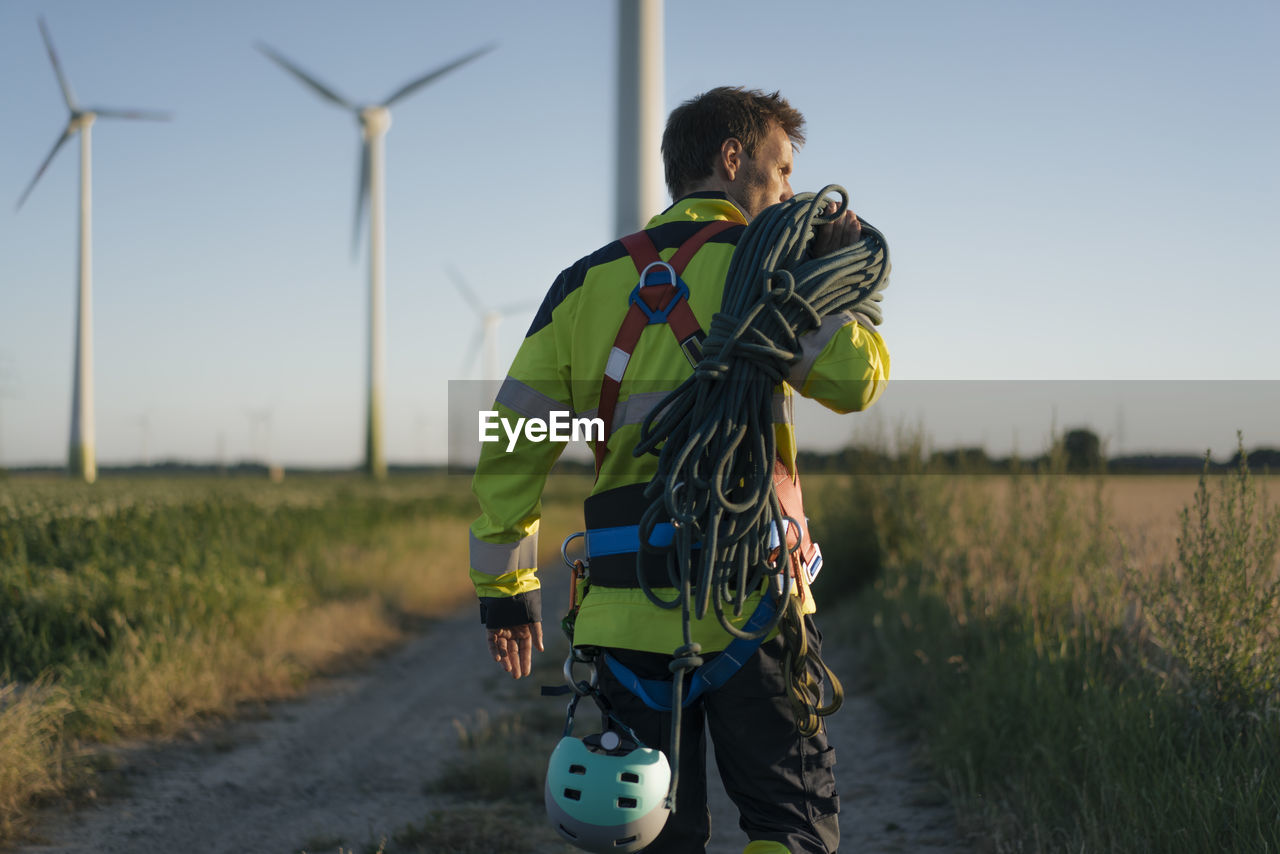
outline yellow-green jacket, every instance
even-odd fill
[[[550,288],[497,395],[494,409],[512,424],[519,418],[550,419],[555,411],[588,418],[595,416],[606,363],[639,276],[622,243],[614,241],[563,271]],[[482,618],[489,628],[503,628],[542,620],[537,555],[542,491],[549,471],[564,448],[563,442],[532,442],[521,435],[510,449],[505,433],[499,441],[483,444],[472,488],[483,512],[471,527],[470,574],[481,603]],[[829,319],[802,338],[804,354],[774,398],[778,456],[794,473],[796,446],[791,419],[791,389],[837,412],[860,411],[875,401],[887,384],[890,362],[882,337],[866,319],[851,313]],[[665,323],[646,327],[626,370],[605,460],[591,494],[651,480],[656,471],[657,458],[632,456],[644,416],[692,372],[688,360]],[[726,220],[742,224],[716,234],[692,257],[681,277],[690,288],[689,304],[704,330],[719,307],[732,252],[746,225],[741,212],[720,193],[700,193],[683,198],[645,226],[664,261],[709,220]],[[642,590],[592,587],[581,604],[575,627],[574,643],[669,653],[682,643],[680,610],[663,610],[650,603]],[[713,615],[693,624],[693,638],[706,652],[722,649],[731,640]],[[668,600],[675,591],[657,590]]]

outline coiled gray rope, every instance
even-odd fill
[[[785,519],[773,485],[776,444],[772,412],[774,390],[801,356],[801,335],[818,327],[826,316],[857,310],[875,325],[883,321],[880,302],[890,269],[888,245],[880,232],[863,221],[859,241],[821,257],[807,257],[815,228],[837,220],[848,209],[848,194],[841,186],[829,185],[817,194],[805,193],[765,210],[750,223],[736,247],[727,276],[721,307],[702,346],[704,356],[693,373],[645,419],[634,454],[656,453],[659,470],[644,492],[652,502],[639,523],[642,551],[665,553],[674,599],[662,600],[646,582],[640,553],[636,556],[639,586],[656,606],[682,609],[684,645],[675,651],[673,663],[672,807],[678,756],[681,686],[684,673],[701,663],[699,644],[692,643],[690,621],[713,610],[724,629],[734,637],[763,637],[774,630],[788,609],[780,606],[770,622],[752,633],[732,625],[725,609],[740,618],[746,598],[760,589],[765,577],[778,578],[784,598],[791,595],[790,556],[786,548],[771,548],[770,537],[785,543]],[[664,548],[649,545],[655,525],[669,521],[677,528],[673,542]],[[832,192],[841,197],[835,211],[826,212]]]
[[[746,229],[731,260],[720,310],[714,317],[696,371],[646,418],[633,454],[658,453],[658,471],[644,493],[653,502],[640,522],[640,540],[646,550],[666,553],[671,583],[680,593],[675,600],[662,600],[647,584],[637,555],[638,581],[650,600],[663,608],[682,607],[700,620],[712,608],[727,632],[737,637],[765,635],[776,627],[776,621],[754,633],[744,633],[728,621],[725,606],[740,617],[745,599],[758,589],[765,575],[782,574],[789,564],[785,551],[770,548],[770,531],[780,535],[785,530],[772,479],[776,448],[772,411],[774,390],[801,356],[800,335],[819,326],[825,316],[856,310],[878,325],[882,320],[880,302],[890,269],[887,243],[879,231],[863,222],[860,240],[820,258],[806,257],[816,227],[835,221],[849,206],[844,188],[832,184],[817,194],[805,193],[763,211]],[[671,521],[677,527],[674,541],[667,547],[648,546],[655,524]],[[840,194],[836,211],[826,213],[828,193]],[[689,588],[697,588],[697,601],[690,603]]]

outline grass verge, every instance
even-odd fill
[[[867,542],[848,542],[848,513],[874,513],[875,550],[885,569],[858,597],[848,634],[856,640],[883,701],[903,725],[922,735],[935,769],[948,786],[965,827],[990,851],[1247,852],[1280,850],[1280,716],[1274,667],[1279,610],[1274,513],[1267,509],[1243,468],[1215,485],[1205,476],[1193,511],[1182,516],[1175,561],[1153,561],[1134,554],[1124,522],[1128,509],[1105,499],[1101,478],[1074,478],[1048,471],[999,479],[903,472],[834,483],[815,507],[826,517],[814,527],[840,550],[867,549]]]
[[[470,501],[450,497],[445,478],[395,479],[380,485],[352,478],[314,478],[287,485],[228,479],[105,481],[93,490],[71,483],[8,481],[0,504],[0,843],[21,833],[32,804],[89,787],[95,744],[127,736],[170,734],[205,716],[230,714],[240,701],[289,697],[309,677],[400,640],[405,620],[447,613],[472,595],[463,565]]]

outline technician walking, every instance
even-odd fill
[[[503,418],[549,418],[556,411],[603,418],[608,444],[596,443],[597,478],[584,508],[589,538],[596,533],[589,582],[574,621],[574,647],[600,651],[600,691],[616,716],[642,743],[671,755],[670,714],[642,686],[671,679],[672,652],[691,639],[709,666],[735,639],[712,613],[684,625],[681,608],[657,608],[649,594],[671,601],[680,596],[662,556],[637,562],[637,535],[628,546],[617,532],[632,532],[652,502],[641,493],[659,469],[656,455],[633,455],[646,417],[693,372],[702,339],[721,303],[735,248],[750,222],[771,206],[790,200],[793,153],[804,141],[804,117],[778,94],[723,86],[689,100],[670,114],[662,142],[666,180],[674,203],[637,234],[604,246],[565,269],[551,286],[497,396],[495,408]],[[843,310],[801,335],[799,355],[776,390],[773,418],[778,490],[785,513],[798,523],[788,533],[798,564],[780,608],[792,615],[792,630],[772,633],[737,669],[719,667],[728,678],[704,692],[682,712],[676,808],[647,852],[703,852],[710,836],[703,740],[709,731],[719,772],[750,840],[746,854],[835,852],[839,839],[833,749],[819,720],[800,726],[786,683],[788,644],[806,643],[815,661],[820,643],[807,569],[821,562],[805,531],[795,464],[796,448],[790,405],[793,390],[839,412],[863,411],[881,395],[889,376],[889,355],[869,314]],[[522,440],[484,445],[473,485],[482,513],[471,527],[471,571],[494,660],[516,679],[530,674],[533,649],[543,650],[537,551],[541,491],[563,444]],[[857,217],[850,210],[814,231],[807,255],[819,258],[853,245],[864,235]],[[661,305],[635,298],[641,270],[656,258],[670,264],[669,300]],[[728,621],[740,631],[770,594],[767,580]]]

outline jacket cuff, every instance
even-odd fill
[[[541,590],[533,590],[510,597],[480,597],[480,617],[488,629],[496,629],[509,628],[542,621]]]

